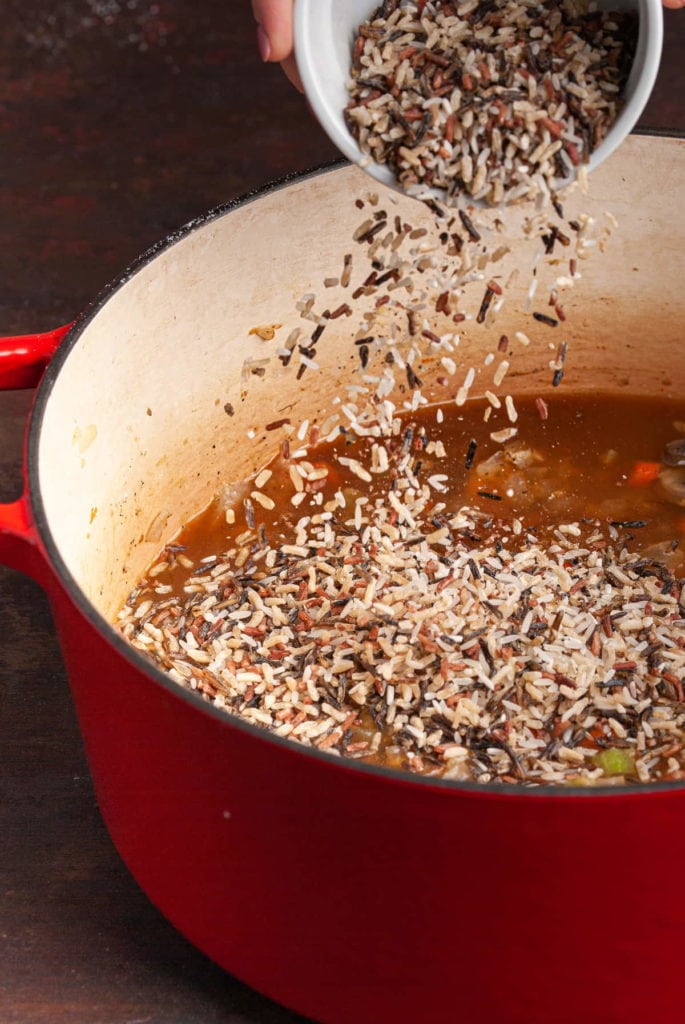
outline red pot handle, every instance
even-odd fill
[[[28,496],[25,494],[16,501],[6,504],[0,504],[0,564],[29,575],[45,588],[51,577],[50,565],[43,553],[31,512]]]
[[[28,496],[26,492],[18,500],[7,504],[0,504],[0,563],[28,574],[44,585],[50,576],[49,564],[43,555],[31,511]],[[35,387],[58,346],[72,325],[68,324],[46,333],[0,338],[0,390],[8,390]]]
[[[43,372],[63,338],[71,328],[72,323],[45,333],[0,338],[0,390],[8,390],[24,388],[34,388],[38,383]]]

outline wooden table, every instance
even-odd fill
[[[330,160],[338,154],[277,68],[258,64],[249,0],[159,0],[158,4],[136,0],[4,0],[0,60],[0,332],[8,334],[49,329],[72,319],[112,277],[149,245],[195,215],[282,175]],[[37,584],[15,573],[0,568],[0,1021],[4,1024],[290,1024],[303,1019],[269,1002],[218,969],[184,940],[149,903],[117,857],[98,814],[47,601]],[[685,35],[685,12],[666,14],[667,42],[659,81],[641,124],[685,131],[685,92],[681,64]],[[0,394],[0,500],[12,500],[21,485],[21,439],[31,393]]]

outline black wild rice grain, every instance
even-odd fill
[[[537,321],[552,327],[556,327],[560,321],[543,313],[537,312],[533,312],[533,318]]]
[[[471,219],[464,210],[459,209],[458,213],[463,225],[470,237],[472,241],[477,242],[481,240],[481,235],[475,227]]]
[[[416,374],[408,362],[406,365],[406,380],[411,388],[416,389],[421,387],[421,378],[416,376]]]
[[[488,286],[485,291],[476,319],[477,323],[481,324],[485,321],[489,307],[495,294],[495,292]]]
[[[381,286],[389,280],[399,280],[400,276],[399,271],[395,269],[391,269],[380,275],[375,283],[377,287]]]
[[[366,243],[372,241],[374,237],[380,233],[383,229],[387,227],[387,220],[384,220],[377,223],[361,235],[357,240],[360,243]]]

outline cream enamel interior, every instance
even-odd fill
[[[267,463],[281,444],[283,430],[264,430],[268,423],[286,417],[294,424],[326,420],[343,383],[360,383],[359,362],[353,340],[359,316],[331,320],[316,350],[321,369],[296,380],[296,359],[285,369],[273,353],[297,325],[309,336],[314,325],[301,319],[294,304],[306,292],[318,295],[317,308],[335,309],[370,271],[351,235],[368,213],[357,209],[354,200],[376,186],[355,167],[344,167],[305,178],[248,202],[182,235],[117,288],[89,321],[61,367],[44,410],[37,450],[40,498],[51,535],[70,573],[96,608],[110,620],[163,545],[228,482],[244,479]],[[581,266],[583,278],[563,299],[569,320],[552,331],[521,311],[529,282],[533,248],[517,242],[496,270],[504,278],[517,266],[519,279],[506,290],[507,300],[491,329],[471,322],[461,325],[454,391],[471,365],[478,370],[472,396],[491,386],[492,370],[482,363],[501,333],[527,332],[533,341],[529,348],[514,347],[506,392],[551,391],[550,343],[569,342],[565,388],[627,390],[650,394],[682,394],[685,380],[681,340],[685,302],[682,289],[683,214],[674,201],[683,193],[683,144],[676,140],[632,136],[592,177],[589,195],[576,194],[564,204],[567,218],[586,210],[600,221],[608,209],[620,222],[603,254],[597,252]],[[433,223],[430,215],[417,203],[379,186],[379,206],[415,225]],[[345,252],[354,256],[352,287],[324,289],[323,278],[340,274]],[[515,236],[525,211],[509,212],[497,245]],[[421,374],[429,398],[440,393],[436,365]],[[272,342],[249,333],[253,327],[281,323]],[[471,286],[467,306],[475,312],[484,288],[482,281]],[[250,372],[247,361],[265,361],[263,377]],[[445,332],[445,321],[433,313],[437,333]],[[565,273],[565,253],[560,251],[560,273]]]

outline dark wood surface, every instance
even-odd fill
[[[197,214],[277,177],[333,159],[336,152],[278,68],[261,66],[257,58],[249,0],[160,0],[156,4],[137,0],[4,0],[0,55],[0,334],[47,330],[72,319],[106,283],[145,248]],[[47,602],[38,585],[16,573],[0,568],[0,1023],[5,1024],[292,1024],[303,1019],[274,1005],[227,975],[190,946],[150,904],[119,861],[98,814]],[[666,14],[666,49],[657,86],[641,125],[685,131],[685,89],[682,82],[685,12]],[[0,394],[0,501],[15,498],[21,485],[21,439],[31,393]]]

